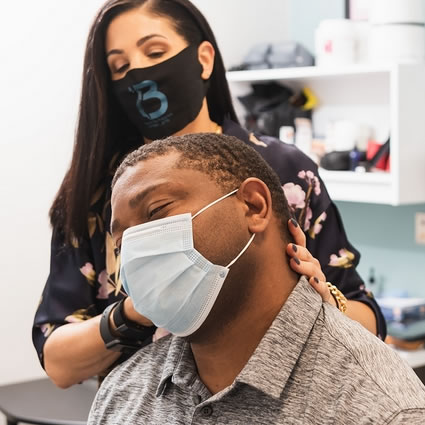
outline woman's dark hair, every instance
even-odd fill
[[[209,41],[215,49],[214,67],[210,78],[207,101],[211,119],[221,125],[225,117],[238,122],[232,103],[230,92],[225,75],[224,64],[213,33],[206,19],[196,7],[187,0],[108,0],[97,14],[88,36],[84,60],[82,90],[72,161],[50,210],[51,225],[63,235],[65,242],[69,243],[74,239],[81,239],[88,235],[87,220],[95,195],[107,181],[108,175],[114,171],[110,168],[117,156],[121,156],[141,145],[142,136],[130,122],[115,100],[112,88],[110,73],[106,60],[105,49],[105,39],[108,26],[113,19],[124,12],[146,5],[150,13],[170,19],[176,30],[189,44],[198,44],[204,41]]]

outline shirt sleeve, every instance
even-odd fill
[[[83,321],[100,314],[108,304],[108,293],[111,292],[108,287],[108,278],[105,268],[105,258],[104,233],[98,230],[93,232],[92,237],[74,244],[74,246],[65,245],[59,232],[54,229],[51,244],[51,251],[50,272],[35,315],[32,331],[33,342],[42,366],[44,367],[43,356],[43,348],[46,341],[53,331],[64,324]]]

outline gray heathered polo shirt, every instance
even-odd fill
[[[92,407],[88,424],[147,424],[151,425],[186,424],[339,424],[343,425],[376,424],[425,424],[425,388],[408,365],[390,348],[358,324],[350,320],[329,304],[325,304],[305,279],[301,279],[248,362],[231,386],[212,396],[198,377],[189,344],[182,338],[168,336],[137,352],[134,356],[111,372],[100,388]]]

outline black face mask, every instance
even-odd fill
[[[208,85],[201,77],[203,69],[198,59],[198,46],[189,46],[173,57],[159,64],[149,67],[130,70],[123,79],[113,82],[113,87],[118,100],[128,117],[136,126],[144,137],[152,140],[159,139],[169,136],[181,130],[196,118],[200,111],[202,103],[207,91]]]

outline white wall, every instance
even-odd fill
[[[207,18],[216,36],[217,41],[224,58],[225,65],[229,67],[240,63],[250,47],[255,44],[267,41],[281,41],[288,38],[289,30],[289,16],[290,0],[266,0],[262,2],[258,0],[191,0]]]
[[[90,22],[102,0],[74,0],[67,2],[52,0],[40,2],[27,0],[18,2],[3,2],[2,7],[2,23],[0,27],[0,37],[2,41],[0,75],[0,204],[1,239],[0,250],[0,332],[1,338],[0,363],[0,384],[37,377],[43,374],[31,343],[31,328],[33,317],[49,268],[49,254],[50,232],[47,215],[50,204],[62,178],[71,153],[78,102],[83,49]]]
[[[2,226],[0,249],[0,333],[1,337],[0,364],[0,385],[39,377],[44,374],[38,363],[31,341],[31,329],[33,317],[49,268],[50,229],[47,216],[49,207],[66,169],[71,154],[78,103],[84,44],[90,23],[102,0],[42,1],[24,0],[19,2],[3,2],[0,35],[2,42],[0,74],[0,222]],[[288,0],[267,0],[267,9],[259,10],[257,0],[196,0],[195,4],[204,12],[215,32],[227,65],[238,64],[251,44],[266,40],[281,40],[287,37],[286,15]]]

